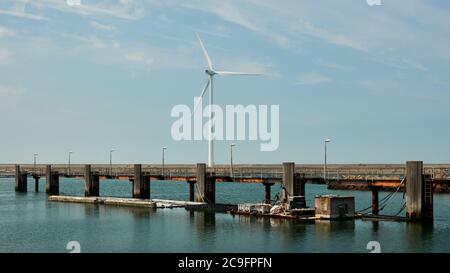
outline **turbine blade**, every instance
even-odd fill
[[[211,58],[210,58],[208,53],[203,43],[198,34],[199,33],[196,33],[197,37],[202,48],[203,52],[208,64],[209,69],[213,71],[212,64]]]
[[[210,79],[209,77],[200,95],[200,98],[204,98],[203,97],[208,88],[210,84]],[[199,100],[195,106],[193,111],[193,115],[195,113],[197,109],[200,104],[201,100]]]
[[[217,74],[223,76],[255,76],[264,75],[260,73],[254,73],[240,72],[222,71],[213,71]]]

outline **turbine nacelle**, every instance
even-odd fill
[[[207,75],[212,76],[216,75],[217,74],[214,70],[206,69],[205,72]]]

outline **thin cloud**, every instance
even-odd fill
[[[91,21],[90,24],[92,28],[96,29],[96,30],[109,32],[117,30],[116,29],[116,27],[112,25],[103,24],[96,21]]]
[[[7,27],[1,26],[0,27],[0,39],[7,37],[15,36],[16,34],[14,30]]]
[[[331,44],[351,48],[357,50],[363,51],[367,51],[368,47],[363,42],[359,41],[353,37],[342,34],[330,32],[324,28],[320,28],[316,26],[310,22],[303,21],[298,24],[296,30],[300,32],[323,40]]]
[[[143,5],[142,1],[128,0],[123,0],[116,4],[111,4],[102,2],[95,4],[91,4],[86,1],[82,1],[80,6],[71,6],[67,5],[65,1],[55,0],[42,0],[40,1],[34,1],[29,3],[30,5],[34,5],[41,8],[45,8],[57,10],[61,12],[78,14],[81,15],[87,15],[106,16],[118,18],[128,20],[138,20],[144,17],[145,13],[145,9]]]
[[[346,71],[355,69],[352,66],[338,63],[321,60],[319,60],[319,64],[324,67],[330,68],[331,69],[340,70],[344,70]]]
[[[11,51],[7,49],[4,49],[0,48],[0,64],[9,62],[14,56],[15,55],[14,52]]]
[[[201,11],[204,12],[211,13],[220,17],[221,19],[240,26],[249,30],[270,38],[275,43],[282,47],[290,47],[290,39],[278,31],[272,31],[267,25],[266,18],[262,15],[250,11],[251,9],[242,8],[242,4],[236,4],[236,2],[227,1],[217,2],[208,2],[202,1],[196,3],[192,2],[188,3],[184,2],[180,4],[183,8]],[[255,10],[258,6],[258,5],[254,6]]]
[[[155,59],[153,57],[149,56],[144,52],[130,52],[125,55],[125,60],[129,62],[134,63],[141,64],[145,66],[150,66],[154,64],[155,63]]]
[[[23,18],[34,20],[48,20],[48,18],[42,16],[24,12],[20,12],[11,10],[0,9],[0,14]]]
[[[429,90],[424,90],[418,87],[410,87],[406,89],[403,84],[396,81],[381,79],[373,80],[375,79],[368,79],[366,80],[361,80],[359,83],[360,86],[366,90],[374,94],[385,97],[388,96],[397,96],[422,101],[428,101],[438,103],[448,103],[448,99],[444,98]]]
[[[22,87],[8,86],[6,86],[0,85],[0,95],[3,99],[4,98],[7,96],[19,96],[25,94],[27,91],[27,89]]]
[[[331,81],[329,78],[323,75],[314,73],[308,73],[306,74],[302,74],[298,76],[295,83],[298,85],[314,85],[327,83]]]
[[[144,17],[145,13],[145,8],[142,1],[130,0],[122,0],[116,4],[112,4],[108,2],[100,2],[93,4],[87,1],[81,1],[81,5],[73,6],[67,4],[65,0],[41,0],[37,1],[19,0],[12,1],[7,1],[14,5],[9,9],[0,9],[0,14],[4,14],[19,17],[36,20],[48,20],[48,18],[43,16],[25,12],[25,7],[30,6],[43,11],[46,9],[52,9],[60,12],[76,14],[85,16],[89,16],[91,15],[113,17],[126,20],[138,20]]]

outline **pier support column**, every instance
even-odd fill
[[[50,192],[50,188],[51,174],[51,165],[46,165],[46,193],[49,193]]]
[[[134,172],[133,193],[133,198],[146,199],[150,199],[150,177],[142,174],[142,165],[140,164],[135,164],[134,167]]]
[[[39,184],[40,176],[36,175],[33,175],[33,177],[35,181],[35,192],[39,192]]]
[[[206,164],[202,163],[198,163],[197,166],[197,180],[199,192],[199,194],[197,197],[197,201],[200,202],[205,202],[210,204],[214,204],[215,202],[215,178],[211,176],[207,176],[206,171]]]
[[[99,188],[100,190],[99,181],[99,174],[91,172],[91,165],[85,165],[85,195],[86,197],[95,196],[99,196]]]
[[[263,184],[265,188],[265,204],[271,204],[271,188],[274,184],[275,183],[268,182],[264,182]]]
[[[46,168],[46,193],[53,195],[59,195],[59,173],[56,171],[52,171],[51,165],[47,165]]]
[[[286,162],[284,163],[283,164],[283,179],[282,181],[284,188],[282,200],[283,202],[287,202],[289,196],[296,196],[295,188],[295,163],[291,162]]]
[[[379,188],[375,186],[373,186],[371,187],[372,193],[372,214],[375,215],[379,215]]]
[[[187,182],[189,185],[189,201],[194,202],[195,200],[195,183],[197,182],[193,181],[187,181]]]
[[[20,167],[21,166],[17,165],[15,167],[15,177],[16,181],[15,190],[17,192],[27,192],[27,173],[25,172],[21,172]]]
[[[424,220],[423,209],[424,211],[424,204],[425,186],[423,174],[423,161],[407,161],[406,164],[406,214],[407,218],[411,221],[419,221]]]
[[[296,193],[295,196],[304,196],[306,195],[305,188],[306,181],[304,172],[303,174],[297,174],[295,177],[295,182],[294,193]]]

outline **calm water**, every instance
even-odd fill
[[[188,212],[184,208],[151,210],[145,209],[58,203],[48,202],[44,190],[45,180],[42,180],[39,194],[34,192],[34,182],[30,179],[28,183],[29,193],[15,193],[13,179],[0,179],[0,252],[68,252],[65,245],[70,241],[78,241],[81,245],[81,252],[368,252],[365,247],[369,241],[380,241],[382,252],[450,252],[450,195],[435,195],[435,221],[433,227],[425,227],[421,225],[395,222],[376,222],[358,220],[341,222],[322,222],[314,224],[306,224],[280,220],[233,216],[225,214],[197,213]],[[261,201],[264,195],[263,186],[258,184],[217,183],[217,201],[226,203],[255,202]],[[188,183],[163,181],[151,182],[152,198],[187,200],[188,196]],[[329,193],[355,196],[357,209],[365,208],[370,205],[370,192],[344,191],[328,191],[324,185],[306,185],[308,206],[313,206],[314,195]],[[131,183],[115,181],[101,181],[101,196],[131,197]],[[84,181],[63,178],[60,182],[61,195],[84,195]],[[395,214],[401,207],[403,200],[400,192],[382,213],[387,214]],[[280,188],[276,185],[272,187],[274,195]],[[387,194],[381,193],[380,199]]]

